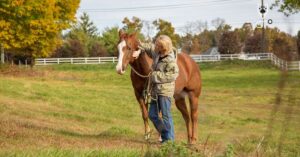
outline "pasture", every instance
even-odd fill
[[[143,132],[143,123],[139,106],[135,99],[129,76],[129,69],[124,76],[116,75],[114,64],[92,65],[69,65],[37,66],[32,69],[21,67],[0,67],[0,156],[150,156],[161,155],[168,151],[177,151],[178,155],[187,154],[198,156],[278,156],[300,156],[300,72],[289,72],[283,90],[278,90],[281,73],[267,61],[226,61],[211,63],[201,63],[200,66],[203,82],[202,94],[199,101],[199,136],[198,143],[192,150],[185,148],[186,138],[185,122],[173,103],[172,110],[175,128],[176,143],[162,146],[156,143],[157,136],[155,131],[152,137],[150,145],[144,141]],[[281,97],[281,104],[277,103]]]

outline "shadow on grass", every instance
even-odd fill
[[[30,124],[22,124],[23,127],[31,129],[41,130],[55,133],[56,134],[70,137],[79,138],[98,139],[120,139],[131,142],[137,143],[141,143],[145,144],[147,142],[143,140],[142,139],[143,136],[138,133],[135,132],[128,128],[124,127],[117,127],[115,126],[108,129],[98,134],[86,134],[72,131],[61,129],[49,128],[51,127],[38,126]],[[140,140],[136,139],[137,135],[141,137]]]

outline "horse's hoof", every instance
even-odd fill
[[[144,138],[145,138],[146,141],[150,140],[150,134],[145,134]]]
[[[150,131],[146,133],[145,133],[144,137],[146,141],[149,141],[151,136],[151,131]]]

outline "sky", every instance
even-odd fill
[[[172,23],[177,33],[182,34],[183,32],[183,27],[186,23],[200,20],[204,22],[207,21],[209,29],[212,29],[211,21],[219,17],[220,18],[225,19],[226,23],[232,26],[233,28],[240,27],[246,22],[251,22],[253,26],[262,23],[261,16],[258,9],[261,3],[261,0],[81,0],[80,7],[76,16],[79,17],[83,12],[87,12],[91,19],[97,27],[100,33],[106,28],[109,27],[116,26],[123,27],[122,20],[126,17],[132,18],[134,15],[146,21],[152,21],[161,18]],[[268,9],[265,20],[272,19],[273,23],[271,24],[267,24],[268,27],[277,27],[281,30],[296,36],[297,31],[300,30],[300,13],[287,17],[275,9],[273,10]],[[266,5],[270,7],[274,0],[264,0]]]

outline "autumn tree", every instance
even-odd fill
[[[215,27],[215,31],[213,32],[214,36],[214,43],[215,41],[217,46],[218,45],[222,34],[223,32],[231,30],[231,26],[225,23],[225,20],[221,18],[215,18],[217,19],[213,19],[211,22],[211,24]]]
[[[245,43],[244,52],[249,53],[261,53],[262,51],[262,34],[260,33],[255,33],[255,34],[249,37],[245,40]]]
[[[292,46],[286,38],[282,36],[283,37],[279,37],[274,40],[273,45],[273,53],[278,57],[285,60],[292,60],[293,58],[292,50]]]
[[[32,60],[36,57],[46,57],[61,43],[61,39],[60,35],[61,31],[66,29],[70,27],[71,23],[75,21],[75,15],[76,11],[79,6],[79,0],[63,0],[59,1],[55,0],[45,0],[41,1],[25,0],[12,0],[8,1],[2,1],[0,4],[0,41],[6,50],[15,52],[19,52],[23,55],[29,56]]]
[[[217,46],[217,43],[215,39],[215,31],[211,31],[206,29],[204,31],[194,37],[195,39],[196,37],[199,43],[200,51],[199,49],[200,53],[202,53],[208,50],[209,48]]]
[[[225,32],[221,35],[218,47],[219,52],[222,54],[233,54],[240,53],[241,51],[240,40],[237,33],[236,33],[232,31],[228,31],[226,32]]]
[[[199,54],[200,52],[200,50],[201,46],[198,38],[193,38],[192,42],[191,53],[192,54]]]
[[[156,27],[157,31],[158,31],[155,37],[155,38],[159,36],[160,35],[166,35],[170,37],[172,41],[174,47],[175,47],[179,46],[179,42],[180,38],[178,34],[175,33],[175,29],[172,25],[171,22],[166,21],[162,19],[157,19],[159,20],[155,20],[153,23]]]
[[[182,51],[189,54],[192,50],[193,38],[194,38],[193,35],[192,35],[188,33],[186,35],[180,38],[180,46]]]

